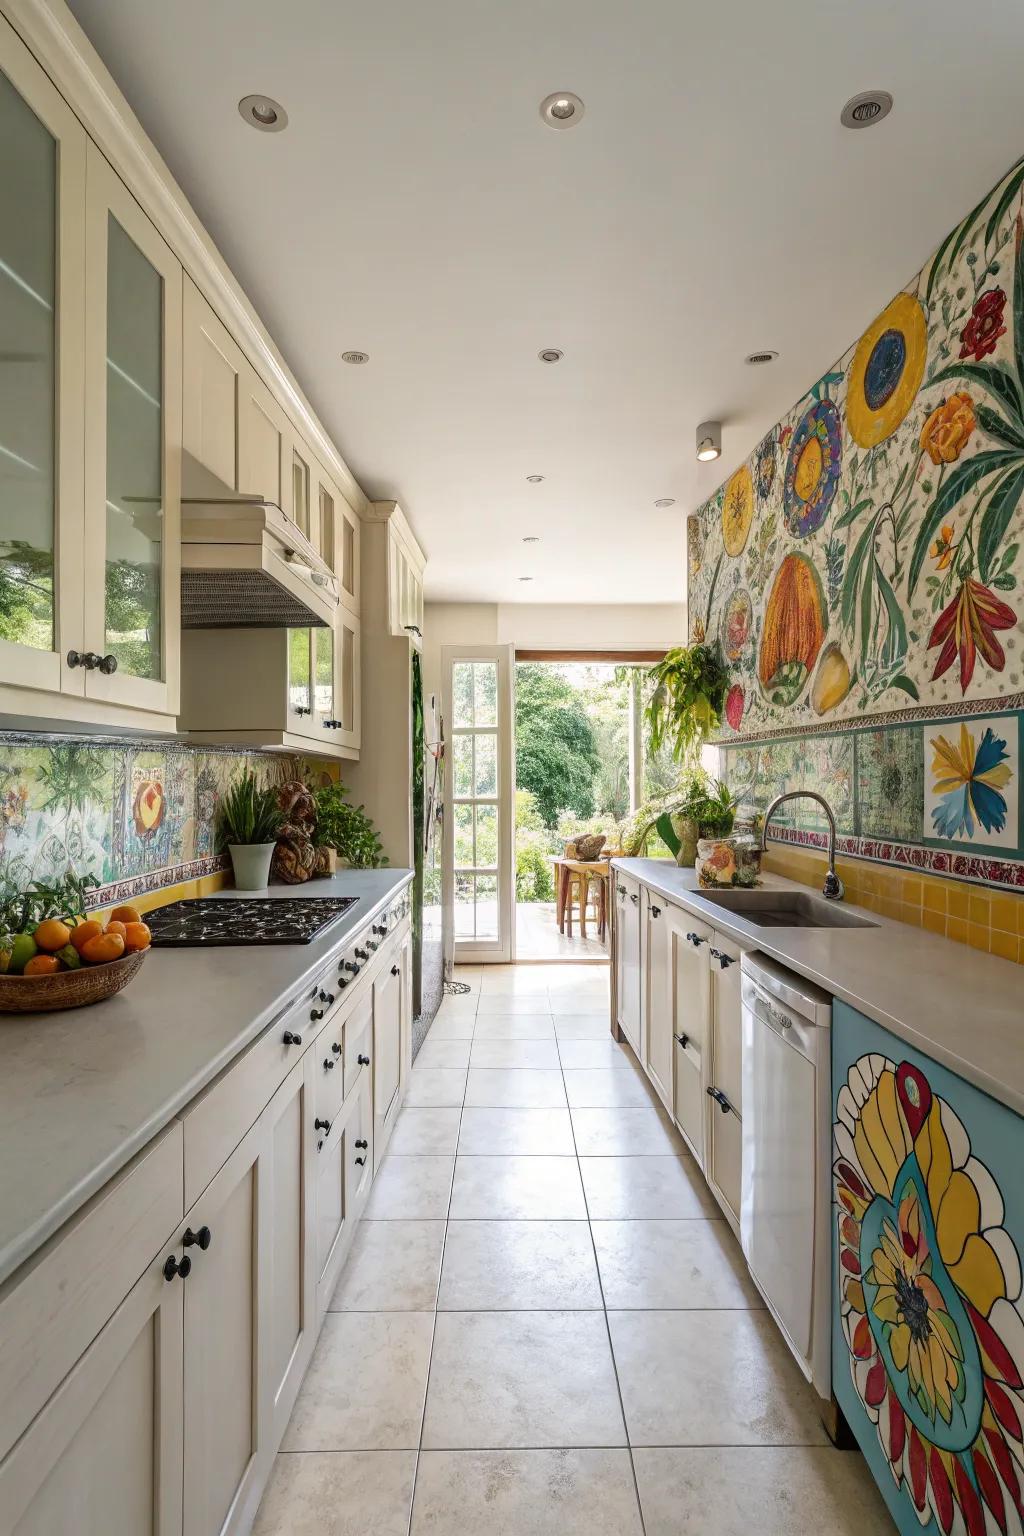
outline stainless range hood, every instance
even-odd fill
[[[181,625],[183,629],[226,628],[328,627],[333,624],[339,600],[339,580],[303,533],[278,506],[261,498],[182,498]]]

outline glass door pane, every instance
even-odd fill
[[[309,628],[288,630],[288,704],[289,712],[302,718],[310,716],[312,707],[311,668],[311,632]]]
[[[163,279],[111,213],[108,224],[106,397],[107,403],[106,442],[107,485],[106,512],[105,649],[116,658],[119,670],[135,677],[157,679],[162,676],[161,631],[163,536]]]
[[[315,714],[323,730],[326,722],[331,722],[327,729],[334,730],[335,706],[334,665],[335,635],[333,628],[321,628],[313,630],[315,663],[314,696]]]
[[[495,647],[486,654],[450,660],[447,711],[451,720],[449,815],[445,857],[449,862],[450,915],[456,960],[475,958],[498,960],[510,957],[511,776],[508,770],[511,733],[511,685],[509,648]]]
[[[4,74],[0,73],[0,639],[43,651],[53,650],[55,643],[54,574],[55,524],[57,142]]]

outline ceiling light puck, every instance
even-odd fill
[[[523,583],[527,583],[532,582],[533,578],[532,576],[521,576],[517,579]]]
[[[562,351],[556,348],[543,348],[538,354],[539,359],[546,364],[554,364],[561,361],[564,355]]]
[[[776,360],[778,356],[778,352],[768,349],[753,352],[747,355],[744,360],[747,365],[754,366],[763,366]]]
[[[721,452],[721,423],[716,421],[710,421],[699,424],[696,435],[696,456],[699,461],[706,462],[717,459]]]
[[[655,500],[653,505],[657,508],[667,508],[673,506],[675,503],[675,498],[671,497],[663,497]]]
[[[357,365],[366,364],[369,360],[369,354],[363,351],[355,350],[348,350],[342,353],[342,360],[348,364]]]
[[[544,481],[545,477],[543,474],[531,474],[526,477],[528,483],[536,484]]]
[[[840,121],[844,127],[855,129],[871,126],[880,121],[891,112],[893,105],[893,97],[889,92],[882,90],[873,90],[857,94],[851,98],[842,109]]]
[[[584,104],[579,96],[572,92],[565,91],[552,93],[540,103],[540,114],[543,120],[549,127],[560,130],[575,126],[584,114]]]
[[[535,544],[540,542],[539,536],[523,536],[522,542],[529,544]],[[522,578],[526,580],[530,578]]]
[[[288,116],[282,105],[265,95],[249,95],[242,98],[238,104],[239,113],[248,124],[264,132],[280,132],[288,125]]]

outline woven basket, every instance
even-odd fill
[[[18,1013],[66,1010],[99,1002],[119,992],[132,980],[140,968],[148,951],[138,951],[124,956],[119,960],[93,966],[83,965],[80,969],[39,976],[0,975],[0,1013]]]

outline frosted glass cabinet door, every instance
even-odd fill
[[[180,509],[182,278],[180,265],[100,152],[89,143],[86,182],[86,608],[87,696],[174,715],[179,703]]]
[[[0,683],[82,694],[85,674],[65,662],[66,651],[76,654],[82,646],[82,375],[84,304],[84,200],[86,137],[80,124],[7,23],[0,17]]]

